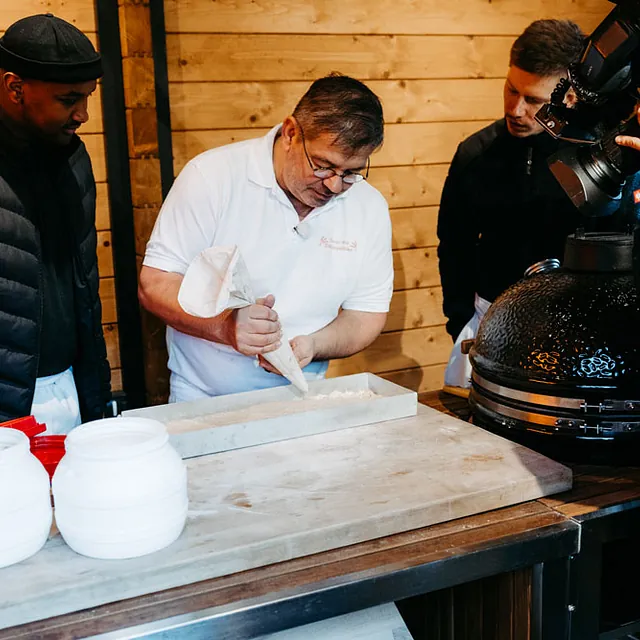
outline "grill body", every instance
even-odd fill
[[[562,267],[526,277],[503,293],[491,306],[480,325],[470,356],[473,372],[470,401],[474,422],[558,459],[608,463],[626,462],[640,451],[640,303],[631,268],[632,239],[624,234],[570,236]]]

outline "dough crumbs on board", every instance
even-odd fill
[[[275,418],[287,415],[323,409],[350,403],[371,400],[382,396],[368,389],[339,391],[335,390],[327,394],[316,394],[297,397],[282,401],[259,403],[248,407],[208,414],[190,418],[177,418],[166,423],[168,430],[172,433],[178,433],[200,429],[213,426],[222,426],[234,424],[239,424],[251,421]]]

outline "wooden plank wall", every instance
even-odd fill
[[[113,263],[111,243],[109,203],[107,193],[107,182],[100,85],[90,101],[89,106],[90,119],[80,130],[80,134],[87,147],[91,157],[97,185],[98,198],[97,202],[98,256],[100,276],[100,293],[103,310],[103,324],[109,359],[112,370],[112,388],[119,391],[122,387],[115,292]],[[74,24],[89,36],[97,47],[97,31],[93,0],[1,0],[0,5],[0,34],[15,21],[28,15],[49,12]]]
[[[208,148],[263,134],[290,112],[312,80],[334,70],[362,79],[381,97],[385,109],[386,142],[373,158],[370,180],[385,196],[391,208],[394,234],[395,291],[386,330],[369,349],[349,359],[331,362],[330,371],[333,376],[367,370],[419,391],[439,388],[452,342],[444,331],[436,251],[436,222],[439,197],[450,160],[459,141],[502,114],[502,89],[511,42],[532,20],[544,17],[571,18],[590,32],[613,6],[604,0],[422,0],[356,0],[339,4],[326,0],[165,0],[168,56],[175,168],[176,174],[190,158]]]

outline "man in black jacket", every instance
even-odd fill
[[[50,14],[27,17],[8,27],[0,43],[0,421],[32,414],[53,433],[65,433],[81,422],[103,417],[110,394],[110,375],[101,323],[96,247],[95,208],[96,192],[90,157],[75,130],[88,119],[87,102],[102,74],[101,58],[87,37],[74,26]]]
[[[451,164],[442,195],[438,219],[439,263],[447,330],[456,343],[445,374],[445,385],[469,387],[470,368],[467,357],[460,354],[460,342],[474,336],[482,315],[499,294],[522,278],[526,269],[533,264],[548,258],[562,258],[566,237],[584,222],[582,217],[548,169],[547,158],[558,149],[558,143],[533,119],[540,107],[548,102],[557,83],[566,76],[567,67],[583,52],[584,35],[575,23],[564,20],[539,20],[532,23],[516,40],[511,50],[509,68],[504,88],[504,117],[466,139],[459,146]],[[568,93],[568,102],[575,101],[575,95]]]

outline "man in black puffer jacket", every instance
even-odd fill
[[[102,73],[101,59],[88,38],[74,26],[49,14],[26,17],[8,27],[0,42],[0,421],[32,414],[53,433],[66,433],[78,423],[103,417],[110,394],[110,374],[102,328],[96,248],[95,208],[96,190],[89,154],[74,131],[88,119],[87,101]]]

